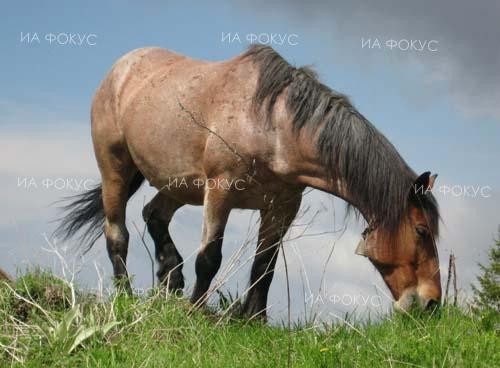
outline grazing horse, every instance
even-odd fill
[[[68,212],[55,234],[67,239],[84,228],[83,239],[90,247],[104,231],[115,278],[130,291],[126,262],[129,235],[125,223],[126,203],[146,179],[159,193],[144,207],[143,216],[155,244],[156,258],[159,264],[158,278],[171,290],[183,289],[182,258],[169,233],[168,226],[175,212],[185,204],[204,206],[201,245],[195,263],[196,279],[191,301],[200,305],[205,303],[210,285],[221,264],[224,229],[232,208],[260,210],[261,219],[255,258],[251,269],[250,284],[243,306],[245,315],[265,317],[268,292],[272,279],[280,243],[299,210],[303,191],[307,187],[319,189],[341,198],[362,215],[369,225],[356,252],[367,256],[382,276],[400,308],[406,309],[415,298],[423,308],[437,304],[441,296],[440,273],[436,246],[439,218],[437,203],[430,191],[436,177],[427,172],[419,176],[412,171],[389,141],[352,105],[347,97],[325,86],[309,68],[292,66],[270,47],[255,44],[245,52],[229,60],[216,62],[200,61],[162,48],[142,48],[130,52],[117,61],[99,87],[93,100],[91,114],[93,146],[103,182],[99,186],[76,197],[64,209]]]

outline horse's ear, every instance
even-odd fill
[[[435,181],[438,176],[438,174],[434,174],[430,176],[428,184],[428,189],[431,190],[433,189]]]
[[[427,188],[430,178],[431,171],[427,171],[423,173],[415,180],[414,184],[416,187],[420,187]]]
[[[437,178],[437,174],[431,175],[432,174],[428,171],[420,175],[414,182],[412,194],[426,194],[427,192],[432,190],[436,179]]]

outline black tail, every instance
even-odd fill
[[[104,222],[105,218],[103,206],[101,183],[95,187],[81,194],[65,198],[60,202],[70,202],[60,207],[60,209],[63,213],[63,217],[57,220],[59,224],[52,236],[63,241],[73,237],[80,230],[85,230],[80,237],[81,244],[86,246],[85,253],[91,248],[104,231]],[[134,177],[130,185],[128,196],[130,198],[137,191],[144,181],[143,176],[139,171]]]

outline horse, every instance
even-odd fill
[[[142,214],[155,245],[155,258],[159,264],[158,279],[172,292],[183,289],[182,258],[169,233],[169,224],[176,211],[186,204],[203,206],[202,240],[195,262],[196,279],[190,300],[197,306],[205,305],[209,288],[221,264],[224,229],[233,208],[260,210],[260,224],[255,256],[251,267],[249,288],[242,306],[244,315],[266,318],[267,299],[281,241],[298,212],[304,190],[308,187],[324,191],[342,199],[369,224],[355,252],[367,257],[379,272],[395,300],[396,307],[405,310],[416,300],[423,310],[439,304],[441,293],[437,243],[440,215],[432,189],[436,176],[426,172],[419,176],[410,168],[387,138],[358,111],[346,96],[321,83],[312,68],[292,66],[270,46],[254,45],[230,60],[216,61],[197,60],[166,49],[151,46],[134,50],[119,58],[99,86],[91,104],[91,132],[95,155],[102,179],[100,185],[76,196],[62,208],[65,214],[54,234],[64,241],[78,233],[89,249],[104,232],[115,281],[131,293],[126,264],[129,235],[125,223],[126,203],[146,180],[159,191],[144,208]]]

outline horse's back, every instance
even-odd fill
[[[95,95],[93,103],[93,109],[98,103],[111,102],[113,109],[116,118],[123,113],[123,107],[126,107],[126,101],[132,96],[134,91],[139,87],[158,70],[186,58],[185,56],[179,54],[169,50],[157,47],[145,47],[133,50],[120,57],[113,65],[108,73],[101,83]]]

